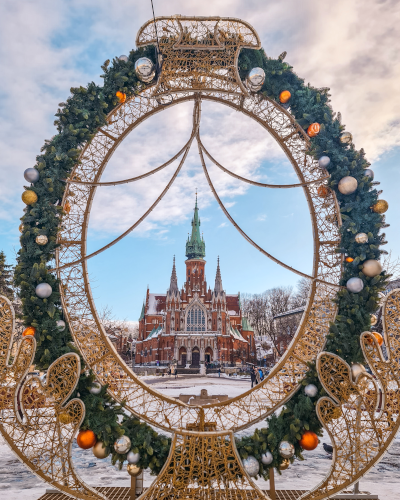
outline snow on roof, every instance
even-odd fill
[[[305,306],[300,306],[300,307],[287,311],[286,311],[275,316],[274,317],[273,319],[275,320],[275,319],[283,317],[288,316],[295,314],[303,313],[305,309]]]
[[[229,310],[228,313],[230,316],[236,316],[239,314],[234,310]]]
[[[153,293],[149,293],[149,297],[147,313],[149,315],[155,315],[159,314],[165,310],[165,302],[166,294]]]

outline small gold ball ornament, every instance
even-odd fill
[[[35,239],[35,240],[37,244],[42,246],[47,244],[48,243],[48,239],[46,235],[38,235]]]
[[[370,208],[376,213],[382,214],[386,212],[388,210],[389,206],[387,201],[383,200],[379,200]]]
[[[340,142],[344,144],[350,144],[352,141],[353,140],[352,135],[350,132],[343,132],[340,136]]]
[[[22,200],[26,205],[30,205],[35,203],[38,201],[38,197],[36,193],[34,191],[30,190],[26,190],[22,195]]]
[[[363,244],[368,242],[368,237],[366,233],[358,233],[355,237],[355,241],[360,244]]]
[[[378,320],[376,315],[372,314],[371,317],[371,326],[375,325],[376,324]]]
[[[99,441],[93,446],[92,451],[94,456],[99,459],[105,459],[109,455],[103,442]]]
[[[362,364],[358,363],[354,363],[351,367],[351,374],[354,381],[355,381],[357,377],[361,374],[366,372],[366,370],[364,366]]]
[[[290,464],[290,460],[286,459],[285,458],[281,464],[280,463],[279,470],[284,470],[288,469],[288,468]]]
[[[379,261],[372,259],[371,259],[364,261],[362,270],[363,274],[369,277],[374,277],[382,273],[382,266]]]
[[[22,223],[21,225],[20,223],[19,228],[20,233],[23,233],[24,229],[24,227]]]
[[[142,471],[142,469],[136,465],[134,464],[128,464],[127,467],[127,471],[130,476],[137,477]]]

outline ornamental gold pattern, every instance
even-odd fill
[[[87,485],[79,478],[74,469],[71,456],[72,440],[83,420],[85,411],[83,403],[75,398],[63,406],[64,401],[69,398],[76,386],[80,373],[80,363],[79,356],[75,354],[65,354],[50,366],[47,372],[47,379],[44,384],[37,376],[29,376],[28,372],[35,354],[36,342],[32,337],[22,339],[17,347],[14,363],[8,364],[13,346],[14,320],[14,309],[6,297],[0,296],[0,431],[6,442],[22,462],[40,478],[54,487],[76,498],[87,500],[106,498]],[[69,418],[64,420],[59,417],[66,413]]]

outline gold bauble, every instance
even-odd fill
[[[58,419],[60,423],[65,425],[71,423],[73,420],[73,416],[71,416],[68,412],[64,411],[59,414],[58,415]]]
[[[370,260],[366,260],[363,264],[362,271],[364,275],[370,277],[374,277],[382,273],[382,266],[379,261],[372,259],[368,259]]]
[[[363,244],[368,242],[368,237],[366,233],[358,233],[355,237],[355,241],[360,244]]]
[[[358,363],[354,363],[351,367],[351,373],[354,381],[355,381],[357,377],[361,374],[366,372],[366,370],[364,366],[362,364]]]
[[[376,324],[378,320],[376,315],[371,315],[371,326],[375,325]]]
[[[19,226],[19,230],[22,234],[24,229],[24,228],[23,224],[20,224]]]
[[[340,142],[344,144],[349,144],[351,143],[353,138],[352,139],[352,134],[349,132],[343,132],[340,136]]]
[[[290,460],[286,459],[284,459],[282,463],[279,466],[279,470],[284,470],[288,469],[288,468],[290,464]]]
[[[127,470],[128,474],[134,477],[137,477],[142,471],[142,469],[135,464],[128,464],[127,466]]]
[[[99,441],[93,446],[92,451],[94,456],[99,459],[106,459],[109,454],[106,449],[103,442]]]
[[[48,243],[48,239],[46,235],[38,235],[35,240],[35,242],[39,245],[46,245]]]
[[[38,197],[36,193],[34,191],[30,190],[26,190],[22,195],[22,200],[26,205],[30,205],[36,203],[38,199]]]
[[[383,200],[379,200],[370,208],[376,213],[382,214],[386,212],[388,210],[389,206],[387,201]]]

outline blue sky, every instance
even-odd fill
[[[313,2],[275,1],[154,1],[156,14],[215,15],[238,17],[250,22],[259,34],[267,54],[276,57],[284,51],[297,74],[314,85],[331,87],[333,110],[339,111],[358,148],[364,148],[383,190],[381,197],[389,201],[387,239],[395,257],[400,253],[399,147],[400,143],[400,101],[399,92],[400,72],[398,27],[400,20],[400,5],[394,1]],[[70,88],[93,80],[100,83],[101,65],[106,59],[129,53],[139,27],[151,17],[150,2],[121,0],[118,4],[104,0],[57,2],[46,0],[12,2],[7,0],[0,4],[0,60],[3,74],[0,91],[0,195],[0,245],[11,263],[19,246],[18,226],[23,207],[21,197],[24,170],[32,165],[44,141],[55,133],[53,122],[58,103],[66,99]],[[191,154],[174,187],[138,231],[88,263],[97,307],[110,304],[118,318],[137,320],[147,284],[152,291],[165,292],[171,271],[172,255],[176,254],[179,285],[183,283],[185,242],[190,226],[196,187],[199,192],[200,215],[206,244],[207,279],[213,285],[217,255],[221,258],[223,284],[228,292],[260,292],[277,285],[295,285],[298,278],[269,261],[247,243],[230,224],[213,200],[200,166],[194,144]],[[264,248],[285,262],[306,272],[311,270],[312,242],[308,211],[302,190],[273,190],[244,186],[215,169],[209,168],[217,189],[235,219]],[[228,109],[204,103],[202,118],[202,135],[205,145],[220,162],[238,173],[273,183],[295,183],[294,173],[281,151],[257,124]],[[180,149],[190,134],[191,106],[182,105],[151,118],[124,141],[105,171],[103,180],[126,178],[163,163]],[[96,195],[90,222],[88,251],[95,250],[117,236],[133,223],[156,197],[174,169],[172,165],[152,178],[128,186],[101,188]]]

